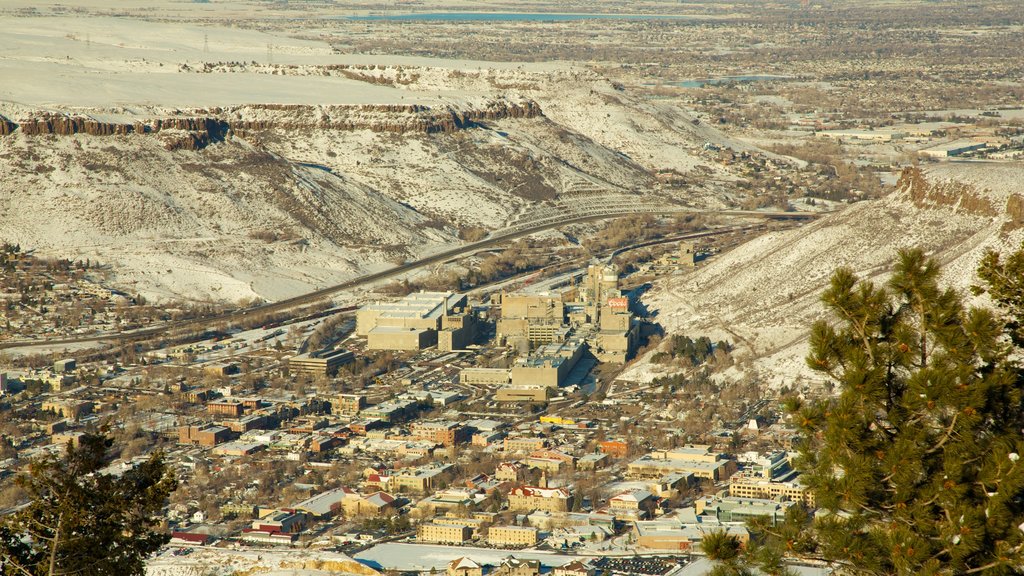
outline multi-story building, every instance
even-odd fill
[[[240,417],[244,412],[244,405],[240,401],[229,399],[222,399],[220,400],[212,401],[207,404],[207,410],[209,415],[214,416],[219,416],[235,418]]]
[[[448,329],[459,332],[448,339],[450,344],[463,343],[475,330],[472,320],[453,318],[463,316],[466,303],[465,295],[448,292],[420,292],[408,295],[399,301],[391,303],[378,303],[361,308],[357,313],[356,335],[367,337],[369,348],[379,350],[419,350],[438,344],[438,331],[444,328],[445,317],[452,316],[451,320],[447,321]]]
[[[524,436],[505,437],[503,444],[504,451],[509,452],[533,452],[545,448],[548,443],[547,439],[542,437]]]
[[[356,415],[367,406],[365,395],[357,394],[340,394],[336,399],[332,407],[332,412],[337,414]]]
[[[567,488],[547,488],[527,486],[521,486],[512,489],[509,494],[508,499],[509,510],[527,512],[537,510],[553,512],[566,512],[570,509],[571,493]]]
[[[333,376],[337,374],[339,368],[354,361],[355,357],[351,351],[342,349],[324,350],[296,355],[287,361],[288,369],[291,374],[308,374],[318,376]]]
[[[411,436],[415,439],[421,439],[426,440],[447,446],[452,446],[467,442],[470,435],[469,430],[456,422],[444,421],[419,421],[412,424],[410,428]]]
[[[510,380],[510,370],[507,368],[465,368],[460,371],[459,377],[460,383],[464,385],[503,386],[508,384]]]
[[[656,451],[638,458],[628,465],[627,477],[635,479],[659,479],[668,474],[693,474],[695,477],[715,481],[726,481],[737,469],[736,463],[722,454],[711,452],[708,445],[691,445],[673,450]]]
[[[797,502],[801,502],[810,507],[815,507],[815,498],[813,492],[798,480],[792,481],[775,481],[742,474],[733,476],[730,480],[729,489],[730,496],[743,498],[781,499]]]
[[[206,426],[184,426],[179,428],[179,443],[186,444],[190,444],[211,447],[227,442],[231,439],[232,435],[231,431],[227,427],[208,425]]]
[[[637,520],[642,520],[652,516],[656,505],[656,499],[652,493],[642,489],[634,489],[617,495],[609,499],[608,504],[609,512],[613,514],[618,518]]]
[[[511,369],[511,383],[512,387],[527,386],[544,386],[552,388],[556,388],[562,385],[586,349],[586,345],[583,341],[574,339],[564,342],[542,345],[534,353],[527,357],[518,359]]]
[[[472,527],[465,525],[428,523],[420,524],[417,528],[417,539],[419,542],[443,544],[462,544],[471,538],[472,532]]]
[[[501,547],[525,547],[537,545],[538,540],[538,529],[531,527],[507,526],[491,526],[488,530],[487,539],[489,545]]]

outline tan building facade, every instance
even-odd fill
[[[510,526],[493,526],[488,529],[487,541],[489,545],[501,547],[525,547],[537,545],[538,540],[538,532],[537,528],[530,527]]]
[[[461,525],[448,525],[432,523],[420,524],[417,529],[417,540],[420,542],[444,544],[462,544],[471,538],[472,530],[471,526]]]

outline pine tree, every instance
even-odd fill
[[[1024,243],[1020,248],[1003,260],[1000,254],[992,250],[987,251],[978,267],[978,277],[986,285],[971,287],[976,294],[987,292],[990,296],[1008,315],[1007,324],[1016,344],[1024,348]]]
[[[16,479],[31,497],[29,505],[0,520],[0,567],[5,575],[44,576],[143,575],[145,559],[168,540],[168,536],[152,530],[169,495],[177,485],[159,453],[120,476],[101,473],[111,441],[104,436],[86,435],[81,437],[79,447],[69,445],[65,454],[43,458],[31,463],[28,474]]]
[[[837,384],[838,396],[824,401],[790,403],[802,436],[797,467],[816,496],[819,514],[813,522],[798,513],[778,527],[758,526],[760,544],[751,555],[777,560],[780,555],[815,557],[832,562],[849,574],[1013,574],[1024,570],[1024,449],[1021,371],[1011,361],[1003,324],[989,309],[965,308],[958,292],[938,286],[939,265],[919,250],[900,251],[888,288],[858,279],[848,268],[836,271],[822,299],[836,322],[819,321],[812,327],[809,365]],[[763,562],[770,573],[780,573],[781,565]]]

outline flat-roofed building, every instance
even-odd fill
[[[419,421],[412,424],[410,428],[410,432],[413,438],[427,440],[446,446],[453,446],[457,444],[465,443],[469,438],[469,430],[456,422],[446,421]]]
[[[336,414],[355,415],[364,409],[367,405],[366,396],[361,394],[340,394],[332,405],[332,412]]]
[[[813,492],[799,481],[775,481],[753,476],[742,474],[733,476],[730,480],[729,489],[730,496],[745,498],[780,499],[803,503],[810,507],[815,507],[815,498]]]
[[[698,548],[706,535],[713,532],[723,531],[729,535],[736,537],[742,545],[748,543],[750,538],[749,532],[743,525],[723,525],[719,524],[705,525],[701,523],[681,523],[677,520],[634,521],[633,527],[636,545],[641,548],[664,551],[675,551],[680,552]]]
[[[207,411],[210,416],[221,416],[235,418],[242,416],[244,412],[244,407],[243,403],[237,400],[229,399],[222,399],[209,402],[207,405]]]
[[[554,388],[542,385],[533,385],[511,386],[512,385],[499,388],[495,396],[495,400],[499,402],[523,402],[538,403],[545,402],[554,395]]]
[[[231,430],[223,426],[205,425],[207,426],[183,426],[179,428],[179,443],[212,447],[229,441],[232,436]]]
[[[680,448],[652,452],[635,460],[628,465],[627,477],[638,479],[658,479],[668,474],[692,474],[696,477],[716,481],[727,480],[737,469],[736,462],[727,458],[722,454],[711,452],[709,446],[701,445],[691,445]]]
[[[787,508],[791,506],[793,502],[781,502],[773,500],[754,498],[743,498],[729,496],[725,497],[707,497],[696,500],[695,505],[695,512],[700,515],[712,517],[723,523],[743,523],[754,518],[766,518],[773,526],[784,520]]]
[[[532,452],[544,449],[548,444],[547,438],[532,436],[513,436],[504,438],[503,449],[508,452]]]
[[[959,156],[971,151],[979,150],[986,147],[988,143],[965,139],[961,139],[927,148],[918,152],[921,155],[936,158],[942,158]]]
[[[538,540],[538,532],[537,528],[530,527],[510,526],[491,526],[488,530],[487,539],[489,545],[501,547],[525,547],[537,545]]]
[[[293,374],[304,374],[328,376],[333,376],[337,374],[339,368],[354,361],[355,356],[351,351],[344,349],[324,350],[296,355],[287,361],[289,371]]]
[[[396,303],[378,303],[361,308],[357,313],[356,334],[368,338],[368,348],[382,350],[418,350],[437,344],[439,331],[446,316],[460,316],[466,304],[466,295],[447,292],[420,292],[407,295]],[[451,335],[450,342],[462,341],[475,333],[471,330]],[[453,318],[450,322],[453,330],[466,328],[465,320],[457,321]]]
[[[462,544],[471,538],[472,532],[472,528],[467,525],[430,523],[420,524],[417,528],[417,540],[421,542],[443,544]]]
[[[459,376],[460,384],[469,385],[498,386],[503,386],[509,384],[510,380],[510,370],[507,368],[463,368],[460,372]]]
[[[567,377],[584,353],[586,345],[583,341],[577,339],[540,346],[534,353],[527,357],[518,359],[511,369],[511,387],[536,386],[546,386],[552,388],[556,388],[562,385]]]

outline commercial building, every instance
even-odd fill
[[[417,528],[417,539],[419,542],[443,544],[461,544],[469,540],[472,534],[472,528],[467,525],[445,524],[432,523],[420,524]]]
[[[960,156],[968,152],[983,149],[988,145],[984,142],[980,142],[968,139],[961,139],[942,144],[921,150],[917,153],[921,155],[934,158],[943,158]]]
[[[210,416],[221,416],[235,418],[242,416],[244,412],[244,404],[238,400],[226,399],[212,401],[207,404],[207,411]]]
[[[324,350],[296,355],[287,361],[289,372],[294,375],[299,374],[307,374],[317,376],[336,376],[338,368],[354,361],[355,357],[351,351],[342,349]]]
[[[442,330],[454,332],[443,338],[448,346],[457,345],[461,348],[475,339],[475,322],[465,317],[466,296],[449,292],[421,292],[408,295],[395,303],[378,303],[361,308],[357,313],[356,335],[367,337],[369,350],[419,350],[439,344],[438,333]]]
[[[545,402],[554,395],[554,389],[550,387],[542,385],[522,385],[520,386],[506,386],[499,389],[495,396],[495,400],[502,402],[536,402],[540,403]]]
[[[459,375],[460,384],[467,385],[492,386],[503,386],[509,384],[510,380],[510,370],[507,368],[463,368]]]
[[[712,517],[723,523],[743,523],[754,518],[767,518],[773,526],[784,520],[787,508],[792,505],[792,502],[780,502],[772,500],[753,498],[741,498],[731,496],[727,497],[709,497],[698,499],[695,503],[695,512],[699,515]]]
[[[635,541],[638,547],[652,550],[682,552],[698,547],[706,535],[715,532],[723,531],[727,534],[735,537],[744,545],[749,542],[750,537],[748,529],[741,525],[722,525],[717,523],[706,525],[700,522],[690,523],[681,523],[677,520],[656,520],[634,522],[634,533]]]
[[[734,476],[730,479],[729,490],[730,496],[745,498],[775,499],[801,502],[811,507],[815,507],[815,498],[813,493],[809,488],[798,481],[776,481],[743,474]]]
[[[546,438],[533,436],[513,436],[504,438],[503,449],[507,452],[531,452],[543,449],[549,444]]]
[[[710,452],[710,447],[705,445],[690,445],[682,448],[652,452],[639,458],[628,465],[627,477],[635,479],[658,479],[670,474],[692,474],[697,478],[719,481],[727,480],[737,469],[735,461],[726,458],[724,454]]]
[[[415,439],[422,439],[446,446],[452,446],[469,441],[469,430],[456,422],[444,421],[419,421],[412,424],[410,428],[411,436]]]
[[[357,394],[340,394],[336,399],[332,407],[332,413],[350,415],[356,415],[367,406],[365,395]]]
[[[487,540],[489,545],[501,547],[525,547],[537,545],[538,540],[538,529],[531,527],[507,526],[491,526],[488,530]]]
[[[227,442],[231,439],[232,435],[231,431],[227,427],[208,425],[206,426],[183,426],[179,428],[179,443],[198,445],[208,447],[212,447]]]

